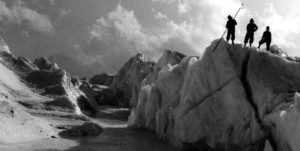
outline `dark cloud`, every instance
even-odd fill
[[[50,33],[54,31],[54,28],[51,22],[51,21],[47,15],[45,15],[38,13],[38,12],[27,7],[22,5],[22,3],[15,3],[12,7],[8,7],[5,2],[1,1],[0,2],[0,21],[4,22],[7,24],[25,24],[31,29],[35,31],[42,32]]]

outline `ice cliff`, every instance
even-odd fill
[[[190,150],[259,151],[264,150],[266,142],[271,145],[274,150],[285,151],[300,151],[300,146],[298,142],[300,138],[299,94],[297,93],[300,89],[300,63],[294,59],[285,57],[280,53],[275,54],[249,47],[244,48],[240,45],[230,45],[222,41],[213,54],[212,50],[218,42],[214,41],[201,57],[187,57],[177,52],[166,51],[157,64],[150,63],[144,59],[136,59],[139,55],[130,60],[117,74],[112,87],[124,94],[125,98],[129,98],[132,111],[128,121],[129,126],[155,131],[159,137],[185,150]],[[272,47],[270,52],[280,52],[277,47]]]

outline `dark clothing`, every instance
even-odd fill
[[[266,31],[263,33],[262,40],[266,40],[264,41],[271,43],[272,39],[272,35],[270,31]]]
[[[227,34],[227,38],[226,36],[227,42],[230,38],[231,36],[231,40],[234,40],[235,38],[235,26],[237,25],[237,21],[236,23],[235,19],[230,19],[227,21],[226,28],[228,29]]]
[[[252,44],[254,40],[254,32],[258,29],[257,25],[253,23],[249,23],[247,26],[247,31],[244,41],[245,45],[250,39],[250,44]]]
[[[230,19],[227,21],[226,28],[230,31],[235,31],[235,26],[237,25],[237,21],[236,23],[235,19]]]
[[[269,51],[270,50],[270,46],[271,42],[266,42],[268,41],[261,39],[263,40],[259,41],[259,45],[261,45],[265,43],[266,43],[267,48],[265,48]]]
[[[245,46],[247,43],[249,41],[250,44],[252,44],[254,40],[254,33],[247,32],[244,40]],[[250,40],[250,41],[249,41]]]
[[[247,32],[251,32],[254,33],[258,28],[256,24],[254,23],[249,23],[247,26]]]
[[[264,43],[266,43],[267,47],[267,50],[270,50],[270,46],[272,39],[271,40],[272,36],[270,31],[265,31],[263,34],[261,41],[259,42],[259,46],[263,44]]]
[[[227,34],[226,40],[228,41],[230,38],[231,36],[231,40],[235,40],[235,31],[229,31],[228,29]]]

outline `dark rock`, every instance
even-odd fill
[[[102,128],[98,125],[94,123],[84,123],[84,124],[80,126],[76,126],[64,131],[60,132],[59,135],[63,137],[95,137],[99,135],[103,132]]]
[[[52,101],[44,103],[48,106],[51,106],[64,108],[72,110],[75,110],[75,105],[71,102],[73,101],[69,100],[69,97],[65,96],[61,96],[56,98]]]
[[[41,70],[55,70],[60,68],[58,67],[57,64],[51,62],[51,61],[44,57],[40,57],[42,58],[38,58],[34,60],[34,64]]]
[[[27,74],[33,71],[38,70],[39,70],[37,66],[34,64],[30,62],[31,61],[23,57],[16,57],[13,55],[9,53],[5,52],[0,52],[0,57],[4,60],[0,61],[0,62],[4,64],[5,66],[14,71],[20,76],[23,77]]]
[[[37,88],[40,89],[55,85],[60,84],[64,82],[64,78],[67,76],[65,71],[61,70],[51,71],[45,71],[47,70],[42,71],[38,70],[40,71],[34,71],[28,74],[26,78],[24,79],[28,82],[32,84]]]
[[[77,77],[71,77],[71,81],[74,86],[79,87],[81,83],[79,78]]]
[[[95,116],[97,113],[97,109],[96,111],[95,106],[96,105],[92,106],[89,99],[84,96],[79,96],[77,99],[77,103],[79,107],[83,113],[89,116]]]
[[[96,75],[91,78],[89,82],[90,84],[94,84],[101,85],[110,86],[112,83],[114,79],[114,76],[112,75],[108,75],[107,73],[103,73],[100,75]]]

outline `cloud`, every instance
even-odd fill
[[[0,21],[10,24],[10,23],[17,24],[25,24],[31,29],[35,31],[49,33],[53,32],[54,28],[51,22],[49,17],[45,15],[41,14],[36,11],[26,7],[21,3],[17,3],[15,4],[10,8],[7,6],[5,2],[1,1],[0,2]]]
[[[219,38],[225,29],[226,17],[229,14],[234,14],[236,10],[241,6],[236,0],[228,0],[224,1],[214,0],[176,0],[177,10],[177,14],[174,14],[173,18],[177,15],[180,19],[175,21],[170,18],[163,17],[163,14],[159,14],[159,12],[153,17],[158,18],[164,18],[164,25],[160,31],[166,31],[159,33],[163,36],[169,41],[177,42],[179,40],[187,46],[185,49],[189,49],[192,51],[191,55],[198,55],[204,52],[205,48],[209,45],[212,40]],[[172,43],[168,42],[168,46],[176,45],[176,43]],[[178,39],[175,41],[170,39]]]
[[[273,34],[273,39],[275,39],[275,43],[276,43],[281,47],[283,47],[288,50],[291,49],[299,49],[298,39],[300,38],[300,34],[299,36],[300,31],[299,27],[300,21],[300,13],[299,8],[295,8],[294,6],[289,6],[289,7],[290,8],[283,13],[275,7],[277,6],[273,3],[269,3],[267,9],[264,10],[262,14],[263,17],[257,19],[262,23],[263,27],[267,26],[271,26],[271,30]],[[283,7],[287,7],[286,5],[290,5],[291,4],[296,6],[300,5],[300,1],[290,1],[280,5]]]
[[[184,3],[180,0],[178,0],[178,4],[177,5],[178,11],[180,14],[188,12],[188,9],[191,9],[187,7],[189,6],[185,3]]]
[[[257,34],[257,42],[264,31],[266,26],[270,26],[273,38],[272,39],[272,43],[277,45],[287,51],[289,55],[296,56],[294,55],[300,56],[300,53],[296,50],[300,50],[300,46],[298,40],[300,37],[299,32],[300,34],[300,29],[298,28],[300,23],[300,11],[299,9],[300,1],[296,0],[284,1],[279,1],[261,0],[259,5],[252,2],[246,3],[246,8],[245,12],[239,22],[248,22],[249,17],[253,17],[260,29],[256,32]]]
[[[154,18],[159,19],[165,20],[167,24],[157,30],[153,29],[149,29],[142,26],[135,16],[134,11],[125,9],[119,4],[115,10],[109,13],[104,17],[100,17],[93,26],[90,31],[91,39],[95,38],[102,42],[102,46],[106,45],[105,49],[111,49],[112,52],[116,52],[121,51],[126,52],[132,56],[139,52],[144,54],[148,57],[155,60],[160,57],[164,49],[171,49],[184,52],[188,54],[192,54],[192,49],[187,42],[185,38],[190,39],[188,34],[184,31],[179,26],[175,24],[167,18],[167,16],[159,12]],[[195,28],[193,27],[185,27],[188,28]]]
[[[151,0],[154,2],[158,2],[169,3],[169,4],[173,2],[176,2],[176,0]]]
[[[58,12],[60,12],[59,17],[59,18],[64,17],[69,14],[71,13],[71,9],[62,9]]]
[[[213,39],[219,38],[225,29],[226,17],[229,14],[234,15],[241,6],[241,0],[228,0],[224,1],[216,0],[177,0],[177,11],[178,15],[181,19],[181,21],[165,20],[166,30],[169,31],[168,37],[176,37],[180,38],[193,48],[192,49],[200,53],[203,52]],[[286,50],[292,55],[300,55],[300,53],[295,51],[300,48],[298,42],[300,30],[298,27],[300,23],[300,11],[298,7],[300,5],[300,1],[296,0],[286,1],[280,1],[262,0],[260,1],[242,1],[246,3],[246,7],[238,15],[236,19],[238,21],[236,37],[236,42],[242,43],[246,32],[245,28],[250,18],[254,18],[259,28],[255,35],[255,42],[258,42],[266,26],[271,26],[271,31],[273,34],[273,44],[277,44]]]
[[[124,51],[129,51],[132,55],[138,52],[151,53],[151,49],[152,50],[160,46],[163,41],[164,41],[162,37],[157,36],[149,34],[146,34],[143,30],[143,28],[135,16],[133,11],[128,11],[130,10],[125,9],[119,4],[115,10],[109,13],[104,17],[100,17],[93,26],[91,30],[90,29],[91,38],[96,38],[107,43],[113,43],[117,46],[123,47]],[[121,48],[114,48],[117,49],[123,49]]]
[[[158,12],[155,16],[154,18],[159,19],[168,19],[168,17],[164,14],[163,14],[160,12]]]
[[[85,50],[85,54],[86,54],[95,60],[102,62],[103,70],[110,73],[114,73],[131,57],[140,52],[146,54],[150,58],[158,55],[156,51],[152,51],[161,45],[160,38],[156,36],[150,34],[146,34],[143,30],[142,26],[137,19],[133,11],[125,9],[119,4],[114,10],[101,17],[94,23],[89,32],[90,36],[90,42]]]
[[[55,0],[50,0],[50,2],[52,6],[56,5]]]

